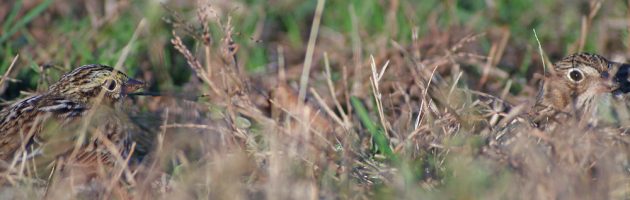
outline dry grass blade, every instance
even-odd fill
[[[131,38],[122,51],[121,54],[114,67],[114,69],[120,70],[122,67],[131,49],[132,45],[137,39],[139,35],[141,30],[143,30],[146,25],[146,19],[142,19],[137,26]]]
[[[327,85],[334,104],[340,114],[346,128],[350,128],[352,125],[348,116],[344,110],[343,109],[339,101],[337,100],[336,95],[336,91],[332,81],[332,75],[330,67],[330,64],[327,53],[324,53],[325,68],[326,80]]]
[[[380,73],[379,74],[376,68],[376,64],[373,56],[371,56],[371,65],[372,75],[370,81],[372,87],[372,91],[375,98],[378,112],[380,121],[384,131],[386,137],[390,137],[389,133],[388,132],[388,122],[386,121],[382,103],[382,95],[379,88],[379,83],[387,68],[389,64],[389,61],[386,62],[382,68]]]
[[[543,67],[543,71],[544,75],[546,75],[547,65],[546,67],[545,61],[544,50],[543,52],[542,46],[539,39],[538,38],[537,34],[535,29],[532,29],[534,34],[534,36],[536,40],[538,45],[538,49],[541,59],[541,60]]]
[[[589,11],[588,15],[582,17],[581,23],[580,36],[577,45],[577,51],[575,52],[582,52],[586,43],[587,36],[590,29],[592,25],[592,22],[594,18],[597,14],[601,7],[601,1],[599,0],[593,0],[589,2]]]
[[[326,0],[318,0],[313,22],[310,33],[306,54],[304,61],[302,72],[300,79],[300,87],[297,100],[301,108],[306,96],[306,91],[308,83],[310,71],[312,64],[313,56],[317,39],[319,32],[319,28],[324,7]]]
[[[345,128],[347,129],[346,123],[342,122],[344,121],[338,117],[334,112],[325,102],[317,92],[312,87],[310,90],[313,95],[322,108],[324,108],[324,109],[329,116],[333,118],[335,122],[337,122],[340,126]]]
[[[424,117],[422,114],[424,110],[425,112],[423,113],[428,114],[429,114],[430,104],[431,103],[427,97],[429,90],[430,87],[433,80],[433,78],[438,67],[439,66],[435,66],[432,72],[425,88],[422,95],[422,101],[419,109],[419,113],[418,114],[419,118],[416,123],[415,126],[414,130],[418,128],[418,127],[421,123]],[[429,103],[427,103],[425,102],[429,101]]]
[[[179,36],[178,37],[174,31],[173,34],[174,39],[171,39],[171,42],[174,46],[186,59],[189,65],[196,75],[198,77],[204,81],[216,95],[223,96],[221,91],[219,90],[211,79],[206,71],[199,62],[186,47]]]
[[[13,59],[7,70],[4,74],[0,79],[0,86],[1,88],[6,78],[7,79],[9,75],[9,74],[12,70],[14,66],[15,65],[17,60],[19,57],[19,55],[16,55]]]
[[[451,96],[453,93],[457,85],[463,74],[463,72],[460,72],[457,76],[454,82],[451,87],[447,96],[447,104],[450,103]]]
[[[112,177],[110,182],[106,189],[108,196],[111,195],[112,191],[119,182],[120,184],[122,175],[125,174],[127,180],[131,186],[134,186],[136,183],[128,166],[130,160],[132,156],[128,156],[123,159],[118,150],[112,142],[105,138],[100,139],[105,142],[104,143],[109,151],[116,157],[118,164],[119,162],[119,167]],[[131,147],[131,151],[130,151],[129,155],[133,155],[136,144],[137,143],[133,142]],[[101,136],[102,138],[102,133]]]
[[[160,128],[166,130],[166,129],[177,128],[187,128],[200,129],[215,130],[219,130],[215,127],[210,126],[203,124],[166,124],[161,126],[160,127]]]

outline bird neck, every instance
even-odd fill
[[[551,80],[553,79],[549,79],[544,81],[539,91],[534,108],[542,109],[549,108],[560,111],[564,111],[568,109],[569,105],[574,98],[571,94],[570,89],[561,83]]]
[[[594,112],[597,108],[596,97],[597,96],[582,92],[580,94],[568,85],[562,82],[551,79],[546,79],[540,89],[534,106],[530,112],[530,117],[532,117],[532,121],[538,124],[547,121],[551,118],[556,118],[560,116],[571,116],[578,117],[575,119],[582,119],[586,114]]]

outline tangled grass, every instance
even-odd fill
[[[630,197],[630,137],[627,132],[629,116],[625,103],[610,99],[602,102],[599,126],[591,127],[572,119],[549,131],[512,123],[532,106],[540,79],[533,73],[542,71],[542,63],[549,63],[545,53],[534,47],[524,57],[508,46],[513,31],[503,28],[480,31],[472,30],[464,24],[432,29],[422,35],[415,29],[409,42],[400,42],[384,37],[367,40],[369,32],[358,29],[356,10],[350,5],[351,35],[341,36],[325,26],[319,27],[320,19],[328,17],[322,0],[314,8],[306,46],[291,46],[291,34],[277,36],[284,38],[270,46],[267,69],[257,73],[246,66],[258,55],[236,40],[243,38],[239,26],[217,1],[217,6],[197,5],[193,14],[182,14],[167,6],[168,36],[157,40],[172,50],[166,53],[155,50],[151,43],[145,44],[148,60],[159,60],[164,57],[180,61],[167,68],[155,68],[138,60],[137,75],[152,83],[152,87],[131,97],[129,103],[130,122],[140,127],[131,134],[140,135],[131,165],[124,167],[119,175],[103,174],[80,186],[55,182],[52,188],[45,179],[36,179],[26,174],[16,176],[0,190],[0,198],[36,198],[65,199],[69,198],[138,199],[335,199],[410,198],[445,199],[626,199]],[[588,14],[583,19],[579,40],[574,45],[574,52],[588,48],[586,37],[601,7],[601,2],[591,1]],[[519,60],[528,68],[515,70],[498,67],[507,61]],[[42,67],[38,88],[45,88],[46,72],[51,70]],[[187,72],[193,77],[183,81],[167,75]],[[175,90],[158,81],[183,82]],[[15,81],[9,69],[2,80]],[[139,44],[144,34],[150,37],[152,33],[148,28],[140,33]],[[399,1],[393,1],[389,6],[395,10]],[[100,192],[82,194],[90,188]],[[386,15],[386,22],[397,19]],[[100,26],[108,22],[93,22]]]

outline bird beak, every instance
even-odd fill
[[[611,72],[613,72],[613,76],[610,82],[615,86],[612,88],[612,92],[615,97],[620,97],[622,94],[630,92],[630,64],[616,63],[614,63]]]
[[[142,81],[141,81],[134,79],[129,79],[125,84],[125,85],[123,88],[123,92],[124,94],[128,94],[132,92],[134,92],[140,89],[145,87],[145,83]]]

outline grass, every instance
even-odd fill
[[[629,135],[604,129],[611,127],[625,129],[614,114],[612,126],[592,129],[580,127],[578,122],[568,121],[558,129],[547,132],[521,126],[505,129],[490,125],[492,117],[513,114],[486,104],[472,90],[497,96],[514,105],[530,105],[534,99],[539,82],[534,74],[542,74],[543,69],[537,39],[550,62],[580,50],[598,53],[621,63],[628,58],[628,3],[619,1],[467,1],[463,0],[325,1],[317,34],[310,34],[318,1],[213,1],[208,4],[174,0],[161,4],[149,2],[87,2],[75,4],[43,0],[36,3],[18,1],[0,9],[0,59],[0,73],[6,73],[13,58],[19,54],[19,59],[2,86],[0,97],[8,103],[44,89],[65,72],[82,64],[95,63],[114,65],[124,56],[123,68],[129,75],[149,82],[146,92],[158,93],[162,96],[132,96],[127,113],[150,145],[147,152],[135,152],[145,160],[122,169],[124,173],[97,177],[107,188],[95,198],[142,199],[156,197],[167,199],[243,198],[292,199],[365,199],[415,198],[440,199],[569,199],[577,198],[627,199],[630,192],[628,165]],[[0,198],[42,198],[43,186],[31,182],[27,174],[0,188]],[[77,191],[78,186],[60,184],[48,191],[51,198],[82,198],[61,191]],[[492,142],[518,133],[529,136],[516,138],[510,147],[495,147]],[[130,42],[141,20],[146,22],[135,42]],[[313,60],[308,74],[302,71],[307,55]],[[128,52],[122,51],[129,42]]]

